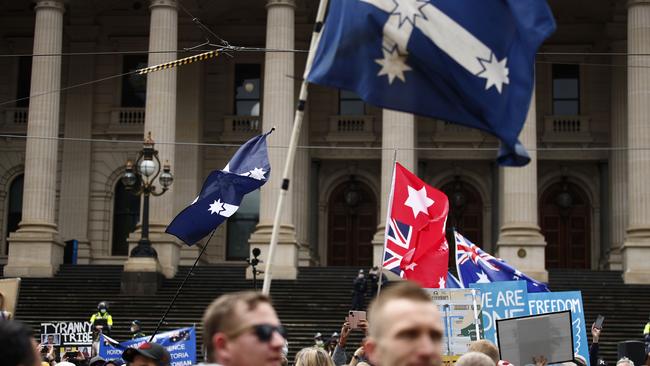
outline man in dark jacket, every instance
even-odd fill
[[[353,282],[352,306],[351,309],[354,310],[362,310],[364,307],[365,294],[367,289],[367,282],[363,270],[359,270],[358,275]]]

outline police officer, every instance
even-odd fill
[[[110,336],[110,331],[113,323],[112,317],[108,311],[108,304],[102,300],[97,306],[98,311],[91,316],[90,321],[93,331],[97,333],[103,333]]]
[[[131,329],[130,327],[131,335],[132,339],[141,338],[141,337],[145,337],[145,335],[142,331],[141,326],[141,324],[139,320],[133,320],[131,324]]]

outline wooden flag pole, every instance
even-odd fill
[[[272,278],[272,267],[275,251],[277,245],[280,227],[280,220],[285,198],[288,192],[293,169],[296,150],[304,115],[304,111],[308,94],[307,90],[308,86],[307,77],[312,65],[315,54],[315,50],[319,42],[320,38],[326,11],[328,4],[328,0],[321,0],[318,9],[313,33],[302,83],[291,136],[284,168],[281,190],[277,201],[270,243],[266,263],[262,293],[269,295]]]

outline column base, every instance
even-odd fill
[[[129,257],[125,263],[121,279],[121,293],[129,295],[154,295],[162,284],[163,276],[161,272],[161,267],[155,258],[135,257]]]
[[[650,238],[646,237],[642,238],[628,238],[622,247],[621,252],[623,259],[623,266],[625,270],[623,274],[624,283],[629,284],[650,284],[650,265],[648,262],[648,258],[650,258]]]
[[[618,248],[613,248],[609,254],[608,263],[608,269],[614,271],[622,271],[623,269],[623,258],[620,247],[616,247]]]
[[[155,230],[161,228],[151,225],[149,236],[149,239],[153,247],[157,253],[159,266],[160,266],[162,275],[167,278],[173,278],[177,272],[180,259],[180,254],[181,248],[184,244],[179,242],[176,238],[168,234],[164,233],[164,226],[161,231],[159,230]],[[129,247],[129,254],[137,244],[140,239],[140,232],[136,231],[128,237]]]
[[[92,255],[91,252],[91,247],[89,241],[86,239],[82,241],[80,240],[78,241],[77,260],[77,264],[90,264]]]
[[[373,266],[381,267],[383,263],[382,257],[384,253],[385,235],[385,225],[381,225],[377,227],[377,231],[373,237],[372,241],[373,249]]]
[[[16,232],[11,233],[8,239],[9,243],[8,261],[4,269],[4,277],[53,277],[56,273],[63,262],[64,246],[60,239],[56,230],[56,226],[52,225],[43,226],[39,225],[21,225],[21,228]]]
[[[181,244],[180,251],[180,258],[179,265],[188,266],[193,265],[200,252],[202,248],[197,245],[189,246]],[[199,265],[204,264],[208,264],[207,253],[204,253],[198,263]]]
[[[298,244],[299,248],[298,249],[298,266],[301,267],[308,267],[313,265],[314,261],[312,258],[311,253],[309,247],[309,245],[305,243],[301,243],[303,244]]]
[[[502,227],[500,236],[497,243],[497,255],[513,267],[533,278],[541,282],[548,283],[548,272],[545,268],[545,251],[546,243],[544,238],[539,232],[539,228],[535,226],[519,226],[515,227]]]
[[[274,255],[274,259],[272,267],[272,279],[287,279],[296,280],[298,272],[298,262],[299,246],[296,239],[295,230],[293,226],[281,226],[280,230],[278,243]],[[258,225],[257,229],[251,236],[249,240],[250,249],[259,248],[261,252],[259,257],[262,261],[257,270],[264,270],[268,256],[269,245],[271,237],[272,227],[269,225]],[[252,279],[252,269],[248,267],[246,273],[246,279]],[[264,279],[265,273],[258,275],[258,280]]]

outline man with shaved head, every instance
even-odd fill
[[[441,364],[443,328],[440,314],[427,293],[414,282],[405,281],[393,285],[382,291],[369,307],[369,333],[365,345],[365,350],[372,364],[376,366],[428,366]]]

